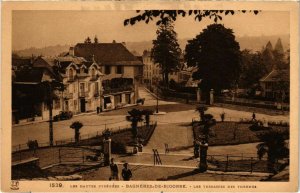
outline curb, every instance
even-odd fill
[[[13,124],[12,127],[15,127],[28,125],[40,123],[47,122],[50,120],[38,120],[40,121],[35,121],[29,122],[18,124]],[[92,114],[96,114],[96,111],[91,111],[93,112],[81,113],[73,115],[73,117],[88,115]]]

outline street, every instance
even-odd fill
[[[198,118],[199,116],[195,109],[195,105],[159,100],[159,110],[167,113],[164,115],[154,115],[151,117],[151,121],[157,121],[158,123],[157,131],[154,133],[152,138],[149,142],[148,148],[158,148],[160,149],[164,147],[164,143],[169,143],[173,147],[191,146],[192,142],[192,137],[191,126],[186,126],[191,122],[193,118]],[[76,116],[71,119],[57,122],[53,122],[54,137],[54,141],[68,139],[74,137],[74,131],[69,127],[73,121],[78,121],[82,122],[84,126],[80,131],[81,135],[96,135],[97,131],[100,135],[105,128],[116,129],[130,127],[130,122],[126,121],[126,116],[128,111],[133,108],[148,108],[154,110],[156,109],[156,98],[141,87],[139,90],[139,95],[141,98],[145,98],[145,102],[143,106],[139,105],[140,106],[129,107],[102,113],[98,115],[94,113]],[[12,146],[15,146],[19,144],[26,144],[28,140],[36,140],[40,143],[46,143],[49,139],[49,122],[43,122],[41,123],[35,123],[27,125],[21,125],[13,126],[12,131]],[[220,120],[220,113],[224,111],[226,114],[225,120],[230,121],[237,121],[241,118],[251,118],[252,113],[217,107],[210,107],[207,113],[211,113],[218,120]],[[257,113],[256,115],[257,119],[276,120],[289,121],[289,115],[284,115],[272,116]],[[181,140],[173,140],[177,138]],[[183,138],[180,136],[186,136]]]

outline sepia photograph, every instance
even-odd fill
[[[291,41],[291,12],[287,10],[267,10],[258,8],[206,9],[184,8],[177,9],[80,10],[47,10],[21,9],[11,11],[11,50],[8,54],[10,63],[5,64],[10,80],[10,109],[1,112],[9,114],[10,143],[6,143],[11,159],[6,166],[10,174],[9,190],[18,190],[21,182],[52,182],[48,188],[77,188],[76,183],[65,185],[64,181],[119,183],[123,181],[159,181],[160,185],[125,183],[117,191],[126,188],[154,188],[187,191],[191,188],[195,191],[210,190],[202,182],[248,182],[248,185],[233,185],[241,191],[257,189],[254,182],[272,183],[277,182],[291,182],[291,165],[291,153],[291,145],[292,119],[298,112],[297,105],[292,107],[291,78],[292,69],[298,69],[297,60],[291,58],[291,53],[297,53],[293,44],[298,43]],[[177,184],[173,181],[200,182],[193,185],[182,183]],[[229,188],[222,183],[219,188]],[[169,184],[164,181],[174,182]]]

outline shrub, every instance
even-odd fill
[[[269,127],[264,127],[261,121],[258,121],[256,122],[249,127],[250,129],[250,130],[254,131],[267,130],[272,129]]]
[[[38,144],[37,140],[29,140],[27,143],[27,145],[30,150],[38,148]]]
[[[124,143],[120,142],[112,141],[111,146],[111,152],[117,154],[125,154],[126,152],[126,145]]]

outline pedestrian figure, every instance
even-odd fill
[[[111,175],[110,180],[119,180],[119,177],[118,168],[117,164],[114,163],[114,159],[112,157],[111,159],[110,167],[111,171]]]
[[[132,173],[130,169],[128,167],[128,163],[124,163],[123,167],[124,165],[124,167],[122,171],[122,176],[124,181],[130,181],[131,177],[132,177]]]
[[[252,121],[256,121],[256,115],[253,111],[252,117]]]

